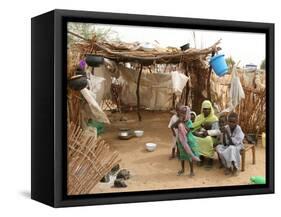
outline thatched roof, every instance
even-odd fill
[[[197,60],[203,63],[208,55],[213,53],[217,51],[218,47],[217,46],[221,41],[216,42],[211,46],[207,48],[203,49],[199,49],[191,48],[183,52],[181,49],[171,47],[165,48],[144,49],[136,43],[113,42],[99,41],[94,40],[96,39],[89,40],[84,38],[77,34],[72,32],[67,32],[85,41],[82,43],[76,43],[75,46],[81,51],[85,54],[94,54],[103,56],[106,58],[119,62],[134,62],[139,63],[144,65],[159,64],[175,64],[185,62],[189,62]]]

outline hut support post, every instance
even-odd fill
[[[211,99],[211,91],[210,82],[212,71],[212,67],[210,63],[208,74],[207,87],[207,97],[210,101]],[[213,51],[211,56],[213,57],[215,54],[215,52]]]
[[[139,89],[141,76],[143,65],[141,64],[140,70],[138,75],[137,86],[136,92],[137,100],[137,108],[138,120],[141,121],[142,119],[140,112],[140,100]]]
[[[188,105],[188,101],[189,89],[189,78],[187,82],[186,81],[186,85],[185,88],[186,86],[185,99],[185,105]],[[185,63],[184,69],[186,77],[187,75],[188,77],[188,73],[187,66]]]

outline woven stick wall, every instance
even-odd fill
[[[108,144],[104,140],[98,139],[96,135],[91,131],[83,130],[78,126],[72,123],[68,125],[68,152],[67,154],[68,158],[68,180],[67,187],[68,195],[89,194],[96,184],[107,174],[108,174],[113,167],[120,162],[119,154],[115,151],[111,151]]]
[[[265,73],[261,75],[261,84],[258,85],[254,83],[255,79],[252,79],[250,83],[245,80],[243,76],[245,72],[239,69],[238,74],[244,90],[245,95],[245,99],[242,100],[240,104],[236,107],[234,111],[238,113],[239,117],[239,123],[245,133],[254,133],[259,134],[265,131],[266,121],[266,92],[264,87],[265,85]],[[227,104],[229,100],[229,93],[231,76],[229,75],[219,78],[217,76],[213,75],[211,79],[212,96],[212,100],[218,107],[219,111],[220,111],[227,107]]]

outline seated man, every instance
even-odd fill
[[[241,128],[238,124],[238,115],[235,113],[231,113],[228,117],[228,125],[224,126],[220,128],[221,134],[220,144],[216,146],[216,151],[217,151],[221,162],[225,168],[225,174],[227,175],[231,173],[234,175],[238,175],[238,170],[240,167],[240,151],[243,147],[243,144],[244,134]]]

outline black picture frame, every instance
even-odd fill
[[[32,78],[31,95],[32,100],[31,111],[32,116],[31,169],[31,198],[54,207],[61,207],[136,202],[202,198],[274,193],[274,23],[264,23],[218,20],[172,17],[125,14],[96,12],[63,10],[54,10],[33,18],[31,24]],[[170,190],[116,193],[90,195],[66,196],[66,90],[66,25],[67,21],[74,21],[109,24],[121,24],[137,26],[146,26],[199,29],[262,33],[266,33],[266,101],[267,105],[266,114],[266,136],[266,177],[267,183],[263,185],[253,185],[222,187],[216,187]]]

